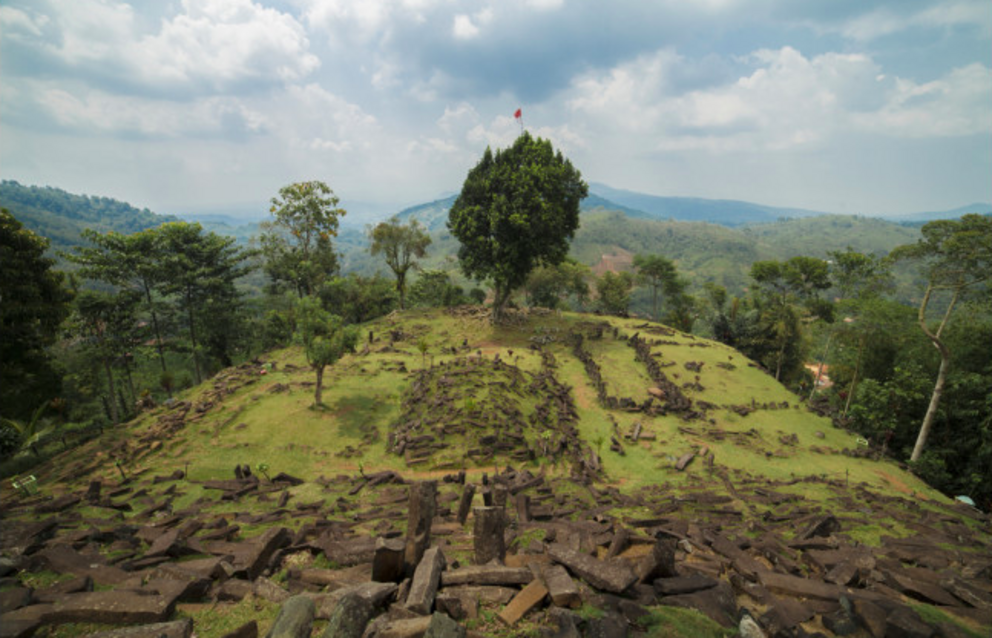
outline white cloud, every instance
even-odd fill
[[[319,59],[308,51],[309,43],[303,28],[292,16],[247,0],[183,0],[179,14],[162,21],[158,32],[140,35],[133,8],[127,4],[110,0],[75,0],[70,3],[59,4],[53,19],[61,35],[60,39],[44,46],[71,67],[90,70],[98,76],[115,76],[129,83],[157,91],[168,89],[200,93],[221,92],[241,82],[286,82],[303,79],[319,66]]]
[[[869,41],[917,27],[934,28],[945,28],[966,25],[977,26],[987,35],[992,33],[992,12],[986,0],[960,0],[940,3],[915,12],[896,11],[887,7],[880,8],[845,22],[840,30],[844,36],[857,41]]]
[[[657,149],[729,151],[779,150],[827,143],[834,135],[851,131],[907,137],[927,137],[984,133],[991,131],[992,72],[980,63],[959,69],[934,82],[919,84],[908,80],[887,77],[868,55],[828,53],[808,58],[789,46],[775,50],[759,50],[741,61],[758,66],[751,73],[715,87],[678,94],[667,79],[680,58],[667,49],[618,66],[605,73],[576,79],[569,107],[586,118],[587,126],[627,135],[642,134],[641,143],[651,143]]]
[[[479,34],[479,30],[468,15],[461,14],[455,16],[453,20],[452,34],[456,39],[467,40],[475,38]]]
[[[914,138],[963,136],[992,133],[992,69],[981,64],[976,63],[955,70],[935,81],[919,84],[909,80],[897,79],[886,103],[882,109],[856,117],[856,123],[866,131],[875,131],[898,137]]]
[[[41,15],[33,16],[14,7],[2,6],[0,10],[0,26],[3,30],[4,37],[21,39],[25,36],[41,37],[42,33],[42,27],[49,22],[47,16]]]
[[[559,9],[565,5],[564,0],[524,0],[524,3],[528,6],[538,10],[554,10]]]
[[[234,98],[212,97],[181,103],[126,96],[117,96],[93,90],[76,95],[58,87],[49,85],[35,88],[38,104],[59,124],[69,128],[90,131],[135,134],[145,136],[175,138],[224,132],[236,134],[261,132],[265,127],[266,118]]]

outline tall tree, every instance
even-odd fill
[[[308,363],[316,374],[314,406],[319,408],[322,404],[323,377],[326,366],[334,364],[344,353],[353,351],[358,340],[358,333],[355,326],[345,327],[341,318],[324,310],[319,300],[311,297],[303,297],[297,303],[297,338],[303,347]]]
[[[163,294],[176,295],[179,308],[185,316],[197,384],[202,381],[198,325],[214,311],[228,311],[239,302],[239,294],[234,285],[235,280],[248,272],[251,268],[243,262],[249,257],[247,252],[235,246],[235,239],[204,232],[199,224],[177,222],[162,225],[158,231],[161,235],[163,254],[161,265],[163,276],[159,286]]]
[[[347,212],[338,206],[339,200],[325,183],[320,181],[307,181],[288,185],[280,189],[279,195],[271,200],[270,211],[275,219],[261,224],[262,232],[260,239],[265,261],[265,271],[275,283],[286,282],[301,296],[317,294],[322,282],[338,270],[337,257],[331,239],[337,235],[340,217]]]
[[[133,329],[136,322],[135,311],[138,299],[138,292],[125,290],[115,295],[93,291],[84,291],[76,298],[77,332],[83,339],[90,354],[100,361],[106,376],[107,386],[107,403],[112,423],[116,424],[121,421],[118,406],[118,392],[113,373],[114,362],[126,356],[130,342],[129,334]]]
[[[637,278],[639,282],[647,284],[652,289],[652,315],[656,321],[660,321],[658,306],[658,294],[668,286],[670,289],[677,276],[676,268],[673,262],[661,255],[649,255],[639,254],[634,257],[633,264],[638,272]]]
[[[81,266],[80,274],[84,277],[122,287],[128,287],[141,293],[148,310],[160,363],[163,373],[168,373],[164,351],[164,339],[158,307],[152,293],[160,283],[163,273],[161,266],[162,255],[160,235],[155,228],[127,235],[116,232],[103,234],[87,229],[81,234],[92,246],[77,247],[74,254],[65,254],[66,258]]]
[[[579,203],[589,193],[580,173],[560,151],[556,153],[550,142],[523,132],[511,147],[493,152],[488,147],[478,164],[469,172],[458,198],[449,213],[448,228],[461,243],[458,255],[463,270],[469,277],[492,280],[495,296],[491,318],[494,324],[502,320],[504,308],[514,290],[522,286],[530,272],[537,264],[555,265],[564,260],[568,252],[569,242],[579,225]]]
[[[918,461],[924,449],[943,394],[951,359],[950,347],[942,337],[957,303],[966,292],[984,285],[992,278],[992,217],[968,213],[959,220],[940,220],[927,223],[921,230],[922,238],[915,244],[898,247],[892,254],[894,259],[913,259],[921,264],[927,283],[918,311],[918,325],[940,354],[940,365],[928,408],[920,428],[910,461]],[[935,330],[928,324],[927,311],[933,297],[942,293],[950,295],[945,311]]]
[[[369,231],[371,242],[370,251],[373,256],[382,254],[396,278],[396,289],[399,296],[401,310],[405,308],[406,286],[406,277],[410,268],[416,266],[416,260],[426,257],[426,250],[432,241],[430,236],[417,220],[413,219],[407,224],[401,224],[395,216],[387,222],[379,223]]]
[[[626,316],[630,302],[631,291],[633,287],[633,276],[627,272],[614,273],[608,270],[597,280],[596,285],[598,296],[598,303],[601,310],[606,313],[621,316]]]
[[[44,256],[48,241],[27,229],[5,209],[0,209],[0,393],[0,416],[15,419],[26,419],[35,411],[40,403],[58,394],[61,380],[46,349],[57,339],[61,323],[69,313],[70,292],[65,288],[65,275],[53,269],[54,261]]]

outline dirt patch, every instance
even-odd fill
[[[592,273],[597,276],[601,276],[606,272],[615,272],[628,271],[632,268],[633,258],[633,253],[618,248],[613,254],[603,254],[600,261],[592,267]]]
[[[578,406],[584,409],[591,409],[594,407],[593,392],[584,382],[580,382],[572,388],[576,398],[576,402]]]
[[[917,492],[909,487],[905,482],[892,474],[880,469],[875,470],[879,477],[883,479],[888,485],[890,487],[896,491],[905,494],[913,494],[922,500],[929,500],[924,494]]]

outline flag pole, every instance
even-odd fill
[[[520,126],[520,131],[522,136],[524,129],[522,114],[522,109],[518,108],[514,114],[515,119],[517,120]]]

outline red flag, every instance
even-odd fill
[[[515,119],[520,119],[522,116],[522,111],[519,107],[514,114]]]

